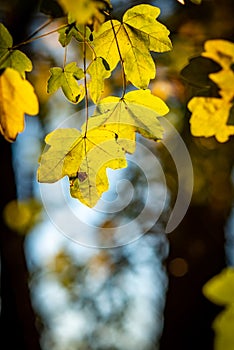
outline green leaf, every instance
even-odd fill
[[[47,135],[45,140],[48,146],[39,161],[40,165],[38,171],[38,182],[55,182],[67,175],[70,180],[70,187],[71,195],[76,198],[89,207],[93,207],[100,198],[103,192],[107,190],[109,185],[106,173],[107,168],[117,169],[122,168],[127,166],[124,152],[116,141],[113,133],[107,130],[100,130],[95,128],[86,132],[84,126],[82,132],[75,129],[58,129]]]
[[[12,47],[13,43],[13,41],[12,37],[6,27],[1,23],[0,24],[0,57],[5,54],[8,50],[8,49]]]
[[[82,79],[84,76],[83,70],[81,68],[77,67],[75,62],[70,62],[72,63],[67,64],[64,69],[58,67],[54,67],[50,69],[51,76],[48,81],[47,90],[50,94],[55,92],[61,87],[64,94],[70,102],[76,103],[80,102],[84,97],[85,93],[83,86],[78,84],[76,80]]]
[[[138,5],[126,11],[123,17],[122,23],[116,20],[105,22],[97,33],[94,33],[94,48],[97,56],[103,57],[109,63],[111,71],[115,68],[120,59],[116,39],[117,41],[123,61],[124,70],[127,78],[134,86],[144,89],[148,87],[150,80],[154,78],[156,73],[155,65],[150,53],[150,51],[163,52],[171,50],[172,46],[169,36],[169,30],[162,24],[156,20],[160,13],[160,9],[150,5]]]
[[[22,52],[20,50],[16,50],[12,49],[13,42],[12,38],[10,34],[6,28],[1,22],[0,25],[0,69],[7,68],[7,67],[12,68],[16,70],[20,73],[23,78],[25,78],[25,71],[30,72],[32,69],[32,63],[30,59]]]
[[[70,42],[73,37],[78,41],[80,42],[89,41],[89,37],[91,33],[90,29],[87,26],[84,34],[84,26],[78,25],[75,24],[77,23],[72,23],[66,27],[59,30],[58,29],[59,37],[59,41],[63,47],[67,46]]]
[[[112,96],[102,99],[98,105],[98,110],[100,115],[94,117],[89,120],[89,127],[101,127],[114,133],[118,139],[118,143],[124,148],[126,152],[133,153],[135,150],[135,132],[139,133],[143,136],[150,139],[157,140],[162,139],[163,130],[159,122],[158,117],[166,114],[169,110],[165,103],[159,98],[151,94],[150,90],[136,90],[128,93],[122,98]]]
[[[111,70],[106,70],[106,68],[101,57],[98,57],[92,61],[89,66],[86,72],[90,75],[91,79],[91,80],[88,84],[89,91],[92,101],[96,104],[99,100],[104,90],[104,79],[108,78],[111,74]]]

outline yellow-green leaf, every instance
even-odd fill
[[[63,177],[67,175],[69,176],[76,173],[77,171],[76,165],[72,162],[65,167],[64,166],[64,161],[70,150],[75,142],[81,135],[80,131],[71,127],[66,129],[57,129],[46,136],[45,141],[46,145],[47,145],[40,159],[40,166],[38,170],[38,178],[39,182],[46,183],[53,183],[57,181]]]
[[[38,182],[54,182],[67,175],[70,180],[70,190],[73,197],[78,198],[81,202],[90,207],[94,206],[100,198],[103,192],[107,190],[109,185],[105,170],[109,167],[116,169],[128,166],[127,165],[124,152],[120,146],[116,141],[114,133],[108,130],[104,130],[95,128],[86,132],[84,126],[82,132],[75,129],[58,129],[47,135],[45,140],[48,146],[40,159],[40,165],[38,171]]]
[[[160,13],[160,9],[150,5],[138,5],[126,11],[123,17],[122,23],[116,20],[105,22],[94,36],[94,48],[97,55],[102,57],[109,63],[111,71],[115,68],[120,59],[120,57],[116,41],[117,41],[122,59],[125,72],[127,79],[135,86],[144,89],[148,87],[150,80],[154,78],[156,73],[154,62],[149,51],[162,52],[171,50],[172,46],[169,37],[169,30],[162,24],[156,20]]]
[[[54,67],[50,69],[51,76],[48,81],[47,89],[48,93],[53,93],[57,91],[61,87],[64,93],[68,100],[74,103],[80,102],[84,97],[85,93],[84,86],[77,83],[77,79],[78,80],[84,77],[84,74],[82,69],[76,66],[76,62],[72,62],[67,64],[64,69],[58,67]]]
[[[96,104],[104,91],[104,79],[110,77],[111,73],[111,71],[106,69],[106,68],[101,57],[98,57],[92,61],[89,66],[86,72],[90,75],[91,79],[92,80],[88,83],[88,87],[91,99]]]
[[[102,23],[105,19],[105,15],[104,15],[103,11],[107,10],[111,7],[110,2],[110,0],[78,0],[80,1],[74,0],[58,0],[65,13],[70,14],[75,21],[79,24],[96,24],[96,22]]]
[[[214,303],[222,306],[226,306],[225,310],[220,313],[215,319],[212,325],[215,331],[214,350],[233,350],[234,338],[233,328],[234,320],[234,267],[227,267],[221,271],[221,273],[215,276],[208,281],[203,287],[203,293],[208,299]]]
[[[228,307],[216,317],[212,325],[215,332],[214,345],[214,350],[233,350],[234,338],[233,326],[234,324],[234,308],[233,304]]]
[[[15,140],[18,134],[24,130],[24,114],[35,115],[38,113],[38,100],[35,94],[32,85],[28,81],[23,79],[17,71],[11,68],[6,68],[4,72],[0,76],[0,130],[1,134],[5,137],[5,139],[11,142]]]
[[[101,127],[114,132],[118,141],[127,152],[133,153],[135,149],[135,132],[141,133],[139,134],[150,139],[157,140],[162,138],[163,130],[157,117],[167,114],[169,110],[166,104],[159,98],[151,94],[150,90],[136,90],[128,93],[122,98],[112,96],[102,99],[98,105],[98,109],[101,115],[99,116],[92,117],[89,122],[89,127]]]
[[[233,304],[234,302],[234,268],[229,267],[224,269],[223,269],[221,273],[215,276],[207,282],[203,288],[203,292],[206,297],[214,303],[218,304],[219,305],[224,305]]]
[[[76,38],[75,39],[80,42],[89,41],[89,37],[91,33],[90,29],[87,26],[84,33],[84,26],[80,25],[77,25],[77,24],[73,22],[74,23],[69,24],[65,27],[58,30],[59,36],[59,41],[63,47],[67,46],[70,42],[72,38]]]
[[[32,69],[32,63],[30,59],[22,52],[19,50],[12,49],[13,42],[12,38],[10,34],[6,28],[1,22],[0,24],[0,69],[7,68],[7,67],[12,68],[16,70],[20,73],[23,78],[25,78],[25,72],[30,72]]]
[[[219,142],[226,142],[229,138],[229,136],[234,134],[234,126],[230,125],[226,125],[228,120],[230,111],[232,107],[232,103],[231,103],[219,98],[199,97],[195,97],[190,100],[188,104],[188,109],[193,113],[190,119],[191,129],[191,133],[195,136],[200,136],[208,137],[215,136]]]

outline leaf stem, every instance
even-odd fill
[[[51,18],[43,24],[31,34],[30,34],[26,40],[28,40],[35,36],[37,34],[43,29],[47,27],[49,25],[54,21],[54,18]]]
[[[64,54],[63,65],[63,71],[65,69],[67,58],[67,45],[64,50]]]
[[[28,44],[41,38],[45,37],[58,31],[58,30],[63,28],[67,26],[65,25],[63,25],[51,31],[38,36],[33,38],[30,38],[18,44],[17,44],[10,48],[12,50],[19,48],[21,46]]]
[[[83,60],[84,78],[85,96],[85,105],[86,117],[85,132],[84,137],[86,137],[87,132],[88,128],[88,124],[89,110],[88,96],[87,81],[86,64],[86,43],[84,40],[83,45]],[[84,24],[84,38],[86,35],[86,27]]]
[[[123,88],[122,97],[120,98],[123,98],[126,92],[126,85],[127,85],[125,72],[124,71],[124,60],[123,60],[119,45],[116,33],[114,28],[113,21],[114,20],[110,19],[111,24],[114,35],[115,40],[119,56],[121,65],[122,72]]]

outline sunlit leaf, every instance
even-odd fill
[[[87,70],[87,73],[91,76],[91,80],[88,85],[90,96],[93,102],[97,103],[101,96],[104,90],[104,79],[110,77],[111,73],[111,71],[106,69],[106,67],[103,62],[103,58],[98,57],[92,61]]]
[[[234,267],[227,267],[221,271],[221,273],[217,275],[212,278],[204,285],[203,290],[203,294],[211,301],[216,304],[226,306],[226,309],[218,315],[215,319],[213,323],[213,327],[215,331],[215,343],[214,350],[233,350],[234,338],[233,328],[234,320]]]
[[[234,60],[234,44],[224,40],[210,40],[205,43],[205,52],[202,53],[202,56],[211,59],[216,62],[221,66],[221,70],[217,72],[209,74],[209,78],[218,86],[220,98],[212,97],[195,97],[190,100],[188,104],[188,108],[192,113],[190,121],[191,127],[191,131],[194,136],[204,136],[206,137],[215,136],[219,142],[226,142],[232,134],[234,135],[234,125],[228,125],[229,116],[233,106],[234,90],[233,88],[234,84],[234,74],[232,67]]]
[[[25,72],[30,72],[32,69],[32,63],[30,59],[22,52],[19,50],[12,49],[13,42],[12,38],[10,34],[6,28],[1,22],[0,24],[0,69],[7,68],[7,67],[12,68],[16,70],[20,73],[23,78],[25,77]]]
[[[234,126],[230,125],[226,125],[228,120],[230,111],[232,107],[232,103],[226,101],[219,98],[194,97],[190,100],[188,104],[188,109],[193,113],[190,119],[191,129],[191,133],[195,136],[201,136],[208,137],[215,136],[219,142],[225,142],[228,140],[229,136],[234,134]]]
[[[124,152],[115,139],[114,133],[107,130],[92,129],[85,133],[85,126],[81,133],[76,129],[58,129],[47,135],[45,141],[49,147],[45,151],[42,155],[40,161],[40,166],[38,170],[38,178],[39,182],[55,182],[67,175],[70,180],[70,190],[73,197],[78,198],[81,202],[90,207],[94,206],[100,198],[103,192],[107,190],[109,185],[105,170],[109,167],[115,169],[126,167],[127,164]]]
[[[84,26],[78,25],[74,22],[69,25],[59,30],[58,29],[59,37],[59,41],[63,47],[67,46],[70,42],[72,38],[74,38],[78,41],[80,42],[89,41],[89,37],[91,33],[90,29],[87,26],[84,33]]]
[[[154,61],[149,51],[162,52],[169,51],[172,47],[170,39],[168,38],[169,30],[162,24],[156,20],[160,13],[160,9],[150,5],[138,5],[126,11],[123,17],[122,23],[116,20],[105,22],[94,36],[94,48],[97,55],[104,58],[108,63],[112,71],[120,60],[120,57],[116,41],[117,41],[121,55],[126,76],[129,81],[135,86],[143,89],[148,87],[150,80],[154,78],[156,73]]]
[[[105,21],[105,15],[103,11],[110,9],[111,5],[110,4],[110,0],[78,0],[80,1],[74,0],[58,0],[65,13],[70,14],[75,21],[79,24],[89,24],[89,25],[93,24],[97,26]]]
[[[211,58],[212,59],[219,64],[225,69],[229,69],[230,67],[234,62],[234,43],[224,40],[209,40],[207,41],[206,41],[204,46],[205,50],[202,54],[203,57]]]
[[[221,273],[215,276],[207,282],[203,288],[203,292],[206,297],[214,303],[221,305],[226,305],[234,303],[234,268],[225,268]]]
[[[128,93],[122,98],[112,96],[104,98],[98,105],[98,109],[101,114],[100,116],[96,116],[90,119],[89,124],[90,127],[101,127],[113,131],[118,139],[118,141],[127,152],[133,153],[135,149],[135,132],[141,133],[139,134],[150,139],[157,140],[162,138],[163,130],[157,117],[167,114],[169,110],[165,103],[159,98],[151,94],[150,90],[136,90]]]
[[[85,93],[83,85],[78,84],[77,80],[82,79],[84,76],[83,70],[81,68],[77,67],[75,62],[70,62],[72,63],[67,64],[64,69],[58,67],[54,67],[50,69],[51,76],[48,81],[47,89],[48,93],[52,93],[56,92],[60,88],[61,88],[68,100],[74,103],[80,102],[84,97]]]
[[[0,133],[4,136],[6,140],[11,141],[11,142],[15,140],[18,134],[24,130],[24,114],[35,115],[38,113],[38,102],[37,97],[34,92],[32,85],[26,80],[22,79],[19,73],[15,70],[11,68],[6,68],[4,72],[0,76]]]
[[[234,324],[234,307],[232,303],[225,311],[224,311],[219,314],[215,319],[212,326],[215,331],[214,348],[214,350],[233,350],[234,338],[233,326]]]

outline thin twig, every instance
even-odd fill
[[[88,96],[87,81],[86,64],[86,43],[84,40],[83,45],[83,62],[84,74],[84,78],[85,96],[85,101],[86,119],[85,132],[84,136],[85,138],[87,133],[88,127],[88,123],[89,111]],[[86,27],[84,24],[84,38],[86,35]]]
[[[18,44],[17,44],[10,48],[12,50],[13,50],[19,47],[30,43],[39,39],[47,36],[56,32],[61,29],[66,27],[66,25],[63,25],[51,31],[46,33],[33,38],[28,39]]]

